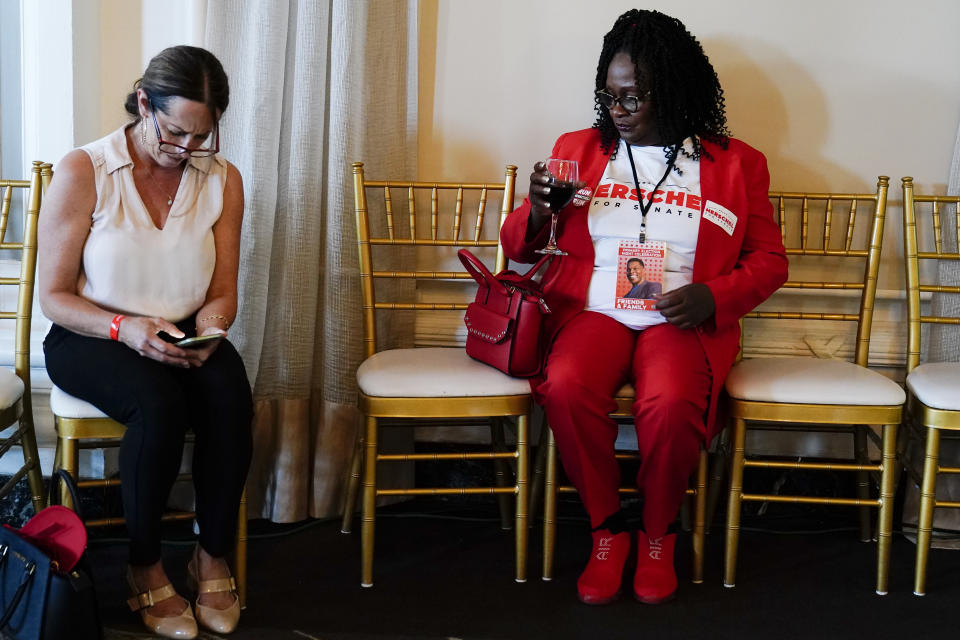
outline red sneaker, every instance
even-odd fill
[[[578,596],[581,602],[592,605],[606,604],[615,600],[619,594],[623,576],[623,571],[630,548],[630,538],[628,532],[613,534],[606,528],[592,532],[593,546],[590,558],[585,569],[578,579]]]
[[[638,531],[638,551],[637,566],[634,581],[634,595],[637,600],[646,604],[659,604],[674,598],[677,588],[677,580],[674,564],[674,553],[676,534],[667,534],[657,539],[649,539],[644,531]]]

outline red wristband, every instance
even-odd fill
[[[110,324],[110,339],[118,342],[119,336],[119,331],[120,325],[122,321],[125,317],[125,315],[119,314],[114,316]]]

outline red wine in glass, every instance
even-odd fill
[[[558,213],[573,199],[579,185],[578,166],[576,161],[556,158],[551,158],[546,161],[546,167],[550,177],[548,184],[550,191],[546,196],[551,212],[551,233],[547,244],[543,249],[537,250],[537,253],[556,255],[568,255],[565,251],[560,250],[556,242],[556,230]]]
[[[550,188],[550,193],[546,196],[550,205],[551,211],[559,211],[568,204],[573,198],[577,188],[577,184],[573,182],[561,181],[554,178],[547,184]]]

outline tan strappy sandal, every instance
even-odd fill
[[[167,638],[191,640],[197,637],[198,633],[197,622],[188,603],[184,610],[179,616],[165,617],[152,616],[147,610],[158,603],[177,596],[174,586],[168,583],[156,589],[141,591],[133,577],[132,569],[128,566],[126,576],[128,586],[133,596],[126,601],[131,611],[139,611],[144,625],[156,634]]]
[[[196,592],[195,609],[197,621],[206,628],[219,634],[228,634],[234,631],[238,624],[241,610],[237,593],[237,588],[233,575],[223,578],[199,581],[198,562],[198,548],[195,548],[191,559],[188,564],[188,587]],[[228,592],[233,595],[233,604],[224,609],[220,609],[200,604],[199,599],[204,593]]]

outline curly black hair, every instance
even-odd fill
[[[664,150],[667,158],[679,152],[693,159],[698,159],[703,155],[712,160],[710,154],[703,149],[699,139],[704,139],[726,148],[731,134],[727,128],[723,92],[716,73],[698,40],[689,32],[681,21],[657,11],[633,9],[622,14],[605,36],[596,74],[596,91],[606,87],[608,66],[616,54],[626,52],[636,66],[636,76],[639,86],[648,88],[656,126],[665,146]],[[595,108],[598,117],[593,126],[601,132],[601,148],[605,154],[615,154],[620,136],[607,109],[597,102]],[[682,141],[691,136],[695,139],[692,153],[681,147]]]

